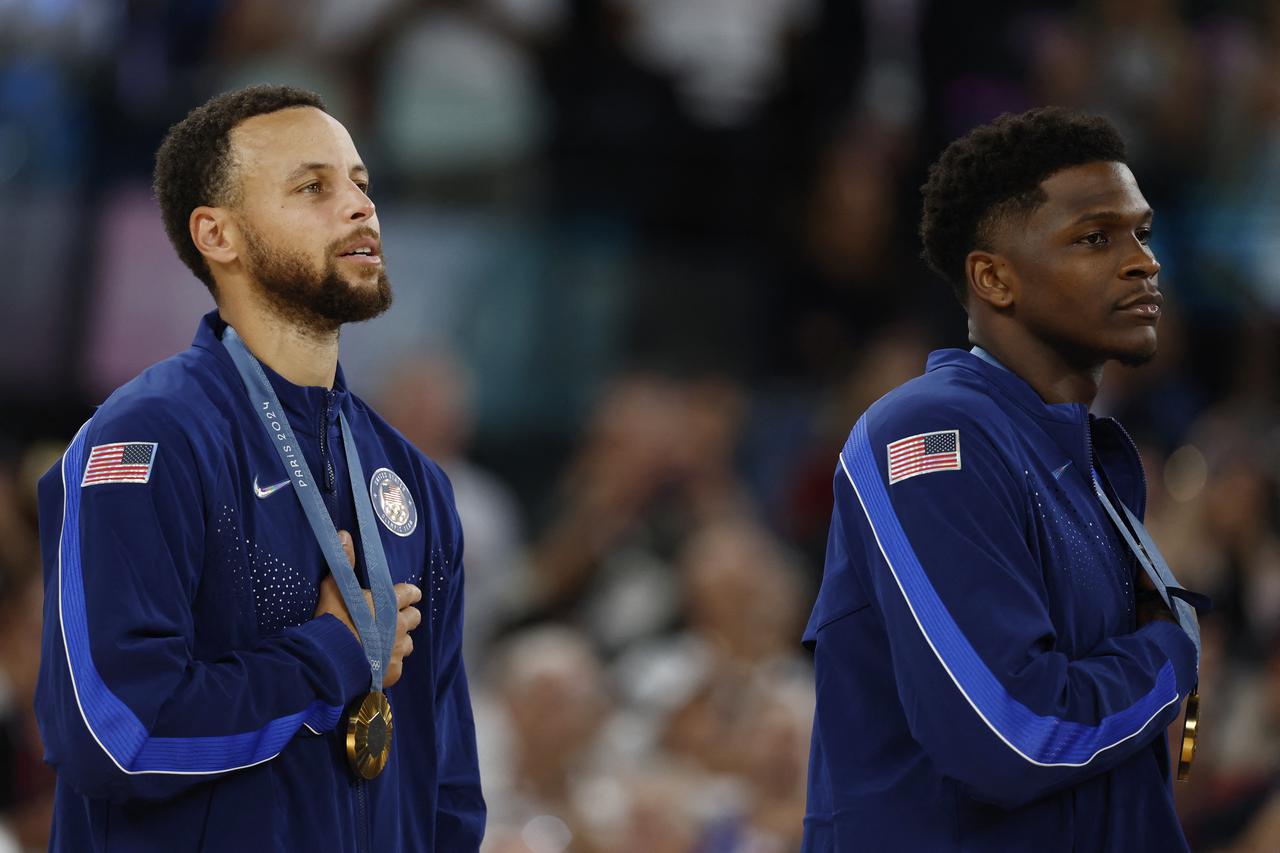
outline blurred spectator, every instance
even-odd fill
[[[523,45],[496,29],[470,3],[450,2],[431,4],[417,16],[401,21],[385,54],[378,94],[381,124],[380,131],[391,166],[400,176],[418,183],[494,175],[522,164],[538,151],[544,130],[542,97],[535,84],[534,67]]]
[[[43,751],[33,709],[38,669],[42,614],[42,585],[34,509],[36,479],[52,461],[44,446],[36,445],[11,464],[7,458],[0,466],[0,851],[44,849],[48,844],[54,784],[54,772],[43,763]]]
[[[1198,117],[1203,110],[1204,80],[1191,29],[1174,0],[1094,0],[1077,9],[1078,31],[1084,36],[1093,79],[1087,89],[1085,102],[1075,105],[1105,113],[1117,123],[1131,157],[1143,165],[1143,186],[1155,202],[1167,201],[1184,188],[1180,183],[1198,154]]]
[[[797,256],[787,255],[782,266],[782,278],[771,291],[767,330],[772,353],[770,369],[805,387],[824,387],[840,380],[868,342],[883,329],[910,316],[921,319],[918,307],[922,300],[947,298],[942,284],[925,280],[917,269],[903,269],[898,259],[909,253],[916,237],[902,233],[898,153],[891,147],[894,141],[885,129],[869,125],[847,127],[821,154],[797,238]]]
[[[749,511],[750,502],[734,464],[744,412],[740,389],[721,380],[681,383],[652,376],[632,375],[617,382],[604,396],[591,420],[585,441],[569,465],[558,490],[555,514],[533,549],[536,613],[567,618],[586,628],[602,648],[613,654],[629,643],[671,627],[679,611],[678,584],[667,562],[688,531],[711,520]]]
[[[674,76],[688,113],[701,123],[714,126],[742,124],[777,85],[783,66],[783,47],[795,31],[813,26],[814,10],[812,0],[753,0],[747,4],[728,0],[618,0],[635,23],[630,32],[632,48],[642,59]]]
[[[802,548],[811,569],[818,572],[824,558],[833,500],[832,479],[836,471],[837,458],[861,412],[895,386],[923,372],[932,341],[917,324],[902,321],[859,340],[858,352],[835,380],[825,388],[821,404],[808,403],[808,422],[795,450],[765,443],[763,448],[753,448],[753,455],[769,457],[791,451],[769,479],[770,496],[767,504],[787,538]],[[951,298],[941,286],[931,298],[938,300]],[[960,337],[950,344],[965,345],[965,338]]]
[[[801,573],[774,537],[754,523],[740,518],[710,523],[690,536],[676,560],[684,581],[687,623],[681,634],[637,645],[615,664],[616,681],[629,706],[654,721],[653,736],[673,761],[667,772],[675,779],[702,778],[704,788],[717,793],[701,802],[702,851],[793,850],[799,842],[813,700],[811,677],[795,638],[804,621]]]
[[[0,850],[6,825],[23,850],[47,847],[52,814],[54,774],[43,762],[42,749],[33,710],[39,656],[42,604],[42,580],[33,563],[24,575],[11,578],[3,589],[0,601]]]
[[[507,642],[490,670],[494,705],[477,714],[482,773],[491,821],[485,848],[495,850],[520,850],[521,841],[532,853],[559,851],[589,851],[594,849],[585,838],[583,818],[577,798],[581,781],[599,769],[599,735],[611,711],[611,700],[603,669],[587,641],[569,629],[545,626],[512,636]]]
[[[496,476],[473,463],[467,455],[473,432],[471,382],[463,369],[450,355],[439,355],[402,359],[381,390],[378,410],[417,448],[443,467],[451,482],[465,537],[464,556],[466,576],[464,636],[464,660],[482,661],[494,637],[517,613],[528,596],[529,579],[525,559],[520,509],[510,488]]]
[[[1217,72],[1213,101],[1206,120],[1210,155],[1204,162],[1199,199],[1205,208],[1205,226],[1190,235],[1204,276],[1221,291],[1218,302],[1242,303],[1245,310],[1256,304],[1269,310],[1273,318],[1280,312],[1280,49],[1280,4],[1260,3],[1255,19],[1219,31],[1211,66]]]

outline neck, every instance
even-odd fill
[[[971,341],[986,350],[1011,371],[1028,383],[1046,403],[1080,403],[1090,407],[1099,390],[1105,362],[1077,364],[1044,341],[1021,332],[1021,327],[1014,327],[1009,334],[994,334],[989,330],[980,330],[971,326],[970,335]]]
[[[226,323],[234,328],[251,353],[262,362],[291,383],[301,386],[318,386],[332,388],[337,372],[339,330],[321,331],[288,321],[246,289],[220,289],[219,314]]]

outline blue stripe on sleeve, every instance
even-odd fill
[[[59,545],[59,616],[72,684],[82,716],[92,736],[124,773],[202,774],[224,772],[260,763],[277,755],[303,723],[321,731],[334,727],[343,709],[316,700],[299,712],[272,720],[257,731],[221,736],[178,738],[150,737],[136,715],[104,684],[92,660],[86,613],[79,540],[80,476],[84,463],[84,446],[89,424],[84,425],[66,452],[61,466],[64,494],[63,522]]]
[[[1130,706],[1105,717],[1095,726],[1036,714],[1010,695],[972,646],[946,608],[921,565],[892,506],[872,450],[864,417],[857,423],[840,461],[853,487],[888,566],[921,632],[957,688],[992,732],[1027,761],[1042,766],[1084,766],[1099,754],[1143,732],[1162,711],[1179,701],[1172,661],[1164,663],[1151,690]]]

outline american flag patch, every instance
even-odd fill
[[[157,450],[157,442],[123,442],[93,446],[90,453],[81,486],[108,483],[132,483],[143,484],[148,482]]]
[[[958,430],[946,430],[921,434],[897,440],[887,445],[889,482],[891,484],[919,475],[937,471],[961,469]]]

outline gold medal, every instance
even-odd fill
[[[1187,700],[1178,766],[1177,777],[1178,781],[1185,781],[1189,778],[1190,767],[1195,755],[1198,724],[1198,710],[1199,704],[1198,689],[1193,689],[1189,695]]]
[[[365,696],[356,710],[349,716],[346,739],[348,760],[354,773],[363,779],[374,779],[383,769],[389,759],[393,728],[391,705],[383,692],[373,691]]]

